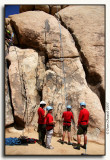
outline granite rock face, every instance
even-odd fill
[[[59,24],[56,18],[48,14],[41,11],[38,12],[34,11],[27,11],[29,12],[25,12],[18,15],[10,16],[12,25],[13,25],[16,31],[20,46],[22,46],[34,48],[40,51],[39,54],[44,55],[46,55],[47,54],[49,58],[56,57],[60,57],[60,52],[61,48],[60,41],[60,31]],[[64,52],[63,50],[64,57],[68,57],[79,56],[79,54],[75,46],[75,44],[69,32],[62,26],[61,25],[62,35],[62,42],[65,47]],[[31,23],[28,22],[32,21],[31,22]]]
[[[8,123],[8,112],[6,112],[6,124],[13,123],[19,126],[26,127],[26,125],[30,126],[32,125],[36,127],[38,118],[37,111],[40,101],[42,100],[46,101],[47,105],[51,105],[54,107],[53,114],[54,118],[57,122],[53,132],[57,135],[62,135],[62,119],[61,121],[62,114],[66,109],[66,105],[68,104],[72,105],[72,110],[74,114],[75,121],[77,126],[79,110],[79,103],[84,100],[90,113],[90,119],[88,133],[89,139],[97,141],[104,140],[104,15],[104,8],[101,6],[69,6],[59,11],[57,15],[55,10],[54,12],[52,16],[48,10],[48,4],[43,8],[38,6],[31,6],[27,9],[21,7],[20,14],[10,16],[6,21],[6,26],[10,25],[17,41],[17,46],[11,46],[8,53],[5,58],[8,63],[8,70],[9,82],[5,85],[10,85],[10,91],[8,94],[8,102],[6,106],[11,109],[11,114],[12,120]],[[74,130],[72,127],[72,133],[74,136]],[[55,6],[52,6],[55,9]]]
[[[38,62],[38,53],[32,49],[22,49],[15,47],[17,46],[13,46],[11,47],[10,48],[9,53],[6,57],[6,60],[11,63],[10,64],[8,72],[9,76],[10,87],[11,91],[11,98],[12,104],[14,111],[14,115],[15,123],[23,127],[25,125],[27,117],[27,113],[28,115],[28,125],[31,121],[32,117],[30,117],[30,112],[31,114],[32,107],[36,106],[40,102],[40,98],[38,93],[36,89],[36,70]]]
[[[9,79],[8,70],[9,64],[7,60],[5,63],[5,126],[7,126],[14,123],[13,109],[12,108],[11,103],[11,99],[10,94],[11,96],[10,91],[10,86]]]
[[[86,78],[89,86],[92,90],[94,92],[97,94],[101,101],[104,110],[105,101],[103,97],[104,97],[105,92],[105,88],[104,83],[105,85],[104,78],[104,70],[105,60],[104,62],[105,54],[105,35],[104,15],[104,6],[70,6],[64,9],[59,12],[59,16],[61,17],[62,24],[63,23],[67,29],[69,29],[75,40],[76,46],[80,54],[82,61],[86,74]]]

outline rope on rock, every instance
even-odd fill
[[[65,108],[67,105],[67,95],[66,86],[65,75],[64,62],[64,54],[63,50],[62,39],[61,26],[58,14],[58,7],[57,10],[57,18],[59,26],[60,34],[60,41],[61,55],[60,57],[62,64],[63,78],[64,89],[65,95]]]

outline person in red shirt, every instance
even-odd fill
[[[80,148],[81,136],[79,135],[83,134],[84,136],[84,146],[83,144],[82,148],[86,149],[87,141],[87,131],[89,119],[89,111],[84,107],[86,107],[86,103],[85,102],[81,102],[80,105],[80,111],[79,115],[78,124],[77,129],[78,127],[77,136],[77,141],[78,143],[76,147],[73,148],[76,149],[80,150]]]
[[[53,133],[53,129],[56,122],[56,121],[53,120],[52,111],[53,111],[53,107],[49,106],[47,106],[46,109],[48,112],[46,116],[46,148],[50,149],[54,149],[53,145],[52,147],[51,145],[51,141]]]
[[[38,126],[39,140],[39,144],[43,145],[44,147],[45,145],[45,141],[44,143],[46,132],[46,120],[45,118],[46,114],[46,110],[45,109],[46,103],[43,101],[40,102],[40,107],[38,109]]]
[[[71,126],[71,120],[74,122],[73,112],[72,114],[71,109],[72,108],[69,104],[67,107],[67,111],[64,111],[62,117],[64,119],[63,122],[63,134],[61,143],[64,144],[64,140],[66,132],[67,130],[68,136],[68,145],[69,145],[73,144],[70,142],[70,138]]]

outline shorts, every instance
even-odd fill
[[[71,125],[69,126],[63,126],[63,131],[67,131],[70,132],[71,130]]]
[[[77,135],[86,134],[87,132],[88,125],[79,125],[77,133]]]

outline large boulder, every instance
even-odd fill
[[[86,78],[88,83],[90,87],[99,97],[101,101],[104,110],[105,106],[105,102],[104,99],[105,93],[104,70],[105,46],[105,39],[104,20],[104,6],[80,6],[74,5],[76,6],[70,6],[62,10],[58,13],[63,25],[70,31],[74,38],[75,42],[77,48],[80,53],[82,60],[83,66],[85,70],[86,74]]]
[[[5,61],[5,126],[8,126],[14,123],[13,109],[12,109],[11,105],[11,101],[10,86],[9,80],[8,69],[9,65],[8,61]]]
[[[60,27],[62,31],[61,33],[63,46],[66,48],[63,51],[64,57],[74,57],[79,56],[79,54],[75,46],[74,39],[73,41],[72,37],[68,31],[62,26],[59,27],[59,24],[56,18],[41,11],[36,12],[34,11],[27,11],[29,12],[25,12],[18,15],[14,15],[10,16],[12,26],[14,27],[17,34],[18,39],[19,43],[20,46],[31,47],[36,49],[40,51],[39,54],[43,55],[48,54],[49,59],[50,58],[55,57],[60,57],[61,50],[60,33]]]
[[[43,11],[47,13],[51,12],[50,11],[50,9],[49,5],[35,5],[35,10]]]
[[[85,101],[87,105],[87,109],[88,109],[90,113],[89,134],[89,139],[94,140],[94,139],[100,141],[99,139],[103,139],[104,138],[102,134],[103,131],[104,133],[104,113],[99,99],[95,93],[91,91],[91,90],[88,86],[85,79],[85,74],[81,63],[79,58],[65,58],[64,63],[59,60],[53,59],[49,60],[48,67],[48,71],[47,69],[44,81],[43,94],[43,98],[48,104],[53,106],[54,108],[54,119],[58,121],[54,130],[55,134],[63,133],[62,132],[62,125],[61,121],[62,117],[62,113],[66,110],[66,105],[68,104],[72,105],[72,111],[73,111],[76,124],[77,125],[79,110],[79,105],[81,101]],[[92,135],[93,132],[97,131],[97,129],[99,130],[98,134]],[[63,72],[62,65],[64,65],[64,70]],[[72,133],[73,135],[74,131],[72,128]]]
[[[29,116],[31,115],[32,108],[36,106],[36,104],[39,104],[40,98],[38,93],[36,89],[36,70],[38,62],[38,54],[35,50],[31,49],[20,49],[14,46],[15,47],[11,46],[13,47],[10,47],[9,53],[6,57],[6,60],[10,62],[9,71],[8,69],[10,87],[11,91],[11,96],[12,104],[14,111],[14,115],[15,123],[20,126],[24,127],[25,123],[27,123],[29,124],[32,120],[33,117]],[[28,123],[27,120],[27,116],[28,118]]]
[[[32,11],[35,10],[35,5],[20,5],[19,13],[20,11],[20,13],[28,11]]]
[[[43,11],[49,14],[53,15],[62,9],[68,6],[69,5],[20,5],[20,13],[28,11],[31,11],[35,10],[39,11]]]

